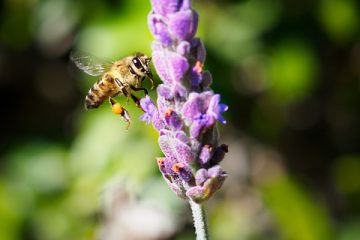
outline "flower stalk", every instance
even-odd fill
[[[203,204],[195,203],[194,201],[190,200],[189,201],[192,212],[194,224],[196,235],[196,239],[199,240],[204,240],[208,239],[208,230],[206,214],[204,205]]]
[[[140,104],[145,113],[140,119],[152,124],[159,133],[158,143],[165,156],[157,158],[158,165],[164,179],[175,194],[189,202],[192,210],[198,239],[207,239],[207,229],[205,213],[203,205],[222,185],[227,176],[226,172],[219,165],[228,149],[227,145],[219,143],[219,135],[217,127],[217,121],[225,125],[226,121],[221,115],[229,108],[221,102],[221,95],[214,93],[210,86],[212,82],[212,77],[209,71],[204,70],[204,65],[206,54],[204,46],[201,40],[195,37],[198,24],[198,13],[192,9],[190,0],[151,0],[152,9],[148,17],[149,28],[155,39],[152,44],[152,58],[156,71],[162,82],[157,88],[157,96],[156,105],[148,95],[140,100]]]

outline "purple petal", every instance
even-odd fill
[[[217,109],[218,105],[220,101],[220,95],[218,94],[214,94],[211,99],[208,107],[209,109],[213,110]]]
[[[154,64],[157,72],[162,81],[167,84],[173,84],[176,82],[180,82],[184,75],[187,71],[189,66],[186,58],[177,53],[169,51],[164,49],[163,51],[153,51],[153,56],[152,54]]]
[[[160,130],[162,127],[163,129],[164,124],[160,118],[159,119],[159,114],[157,109],[156,107],[149,96],[147,94],[147,96],[141,99],[140,100],[140,105],[141,107],[145,112],[140,118],[141,121],[145,121],[148,125],[151,121],[152,122],[155,129]]]
[[[149,114],[145,113],[144,114],[140,116],[139,120],[142,121],[146,122],[146,124],[149,124],[151,122],[152,118]]]
[[[189,188],[186,192],[186,196],[193,200],[195,202],[200,203],[207,199],[208,197],[205,191],[206,189],[204,187],[200,186],[196,186]]]
[[[199,116],[199,114],[201,114],[205,113],[209,102],[213,94],[212,92],[208,91],[200,93],[198,93],[194,92],[190,93],[188,99],[185,103],[182,110],[182,113],[186,120],[191,121],[195,118]]]
[[[150,97],[147,94],[147,96],[141,99],[140,100],[140,105],[141,107],[145,112],[140,118],[141,121],[145,121],[148,125],[149,124],[153,117],[153,116],[157,111],[156,107],[153,103]]]
[[[182,180],[188,183],[192,180],[193,180],[194,177],[191,170],[188,165],[186,165],[181,163],[177,163],[173,165],[173,168],[172,168],[175,173],[179,175]]]
[[[197,138],[200,134],[200,133],[204,126],[203,125],[196,122],[192,124],[190,128],[190,137],[193,138]]]
[[[199,158],[201,164],[204,165],[209,162],[209,161],[212,156],[212,152],[213,148],[212,149],[211,145],[207,144],[203,146],[200,153]]]
[[[159,86],[158,84],[157,91],[158,95],[166,99],[170,99],[174,97],[172,94],[172,90],[169,86],[164,84],[160,84]]]
[[[151,0],[151,3],[153,11],[164,16],[165,16],[168,14],[173,13],[179,10],[179,0]]]
[[[202,168],[200,169],[196,172],[195,177],[196,185],[200,186],[201,185],[208,179],[208,174],[206,169]]]
[[[182,5],[179,6],[179,10],[181,11],[190,9],[191,7],[191,1],[189,0],[183,0],[178,2]]]
[[[228,110],[228,106],[225,104],[219,104],[219,112],[224,112]]]
[[[158,112],[157,112],[152,116],[152,120],[151,120],[154,127],[156,129],[159,131],[164,128],[165,124],[164,123],[160,117]]]
[[[160,84],[157,89],[158,95],[162,97],[167,100],[173,99],[175,96],[179,96],[183,98],[185,98],[186,97],[188,92],[186,88],[180,84],[179,83],[176,83],[172,84]],[[161,112],[160,109],[159,111]]]
[[[201,94],[193,92],[191,94],[190,92],[188,99],[183,106],[182,111],[182,113],[186,120],[190,122],[192,121],[194,117],[200,113],[204,112],[203,100],[202,99]]]
[[[156,71],[158,74],[161,80],[166,84],[170,84],[174,81],[173,80],[171,77],[170,70],[168,69],[169,67],[166,59],[167,55],[166,53],[165,55],[166,50],[161,50],[163,51],[153,51],[152,55],[152,59],[156,69]]]
[[[172,72],[170,72],[172,77],[173,81],[178,82],[180,82],[182,78],[187,71],[189,67],[189,65],[186,58],[182,56],[179,54],[173,52],[169,52],[172,54],[169,54],[169,62],[168,66],[172,67]]]
[[[171,175],[174,175],[174,173],[172,169],[172,168],[174,165],[174,164],[178,163],[175,160],[167,158],[165,158],[164,164],[164,168],[166,172],[167,173]]]
[[[217,118],[218,121],[223,124],[226,124],[228,122],[220,115],[218,115]]]
[[[148,17],[148,21],[150,32],[153,34],[155,38],[161,41],[161,43],[167,46],[171,44],[172,43],[172,39],[169,32],[168,33],[168,29],[161,16],[157,14],[150,14]]]
[[[221,167],[219,166],[221,165],[216,165],[214,166],[209,169],[208,170],[208,176],[211,178],[219,177],[220,176],[224,173]]]
[[[155,113],[157,111],[156,107],[153,102],[151,98],[150,98],[147,94],[144,98],[140,99],[140,105],[143,110],[147,113],[151,115]]]
[[[183,98],[185,98],[186,97],[188,92],[187,91],[185,87],[184,87],[179,83],[175,83],[172,87],[172,95],[175,96],[179,96]]]
[[[195,51],[196,60],[202,62],[200,63],[204,63],[206,56],[206,51],[204,46],[202,42],[199,38],[196,38],[192,40],[191,44],[191,48],[196,50],[191,50],[194,51]]]
[[[223,122],[224,122],[219,112],[218,105],[221,96],[217,94],[213,95],[211,91],[207,91],[202,93],[196,93],[194,92],[190,93],[188,100],[185,103],[182,110],[182,114],[186,121],[186,123],[190,128],[190,133],[193,138],[197,138],[204,127],[210,127],[215,124],[216,120],[218,119]]]
[[[175,137],[186,144],[190,143],[189,142],[189,140],[185,132],[183,131],[178,131],[175,133]]]
[[[173,109],[176,107],[169,101],[167,101],[167,99],[159,94],[158,97],[157,102],[159,113],[161,113],[161,118],[163,118],[164,119],[166,111],[169,109]],[[159,86],[164,86],[164,90],[165,89],[169,86],[162,84]]]
[[[180,117],[176,112],[176,111],[171,108],[168,108],[165,113],[165,121],[167,124],[169,126],[176,130],[182,128],[182,122]]]
[[[199,19],[199,16],[197,12],[196,11],[192,11],[192,14],[193,18],[191,28],[188,33],[187,39],[189,40],[193,38],[195,35],[197,31]]]
[[[211,98],[207,112],[207,114],[217,120],[223,124],[226,124],[226,120],[220,114],[228,109],[228,106],[224,104],[220,104],[220,95],[218,94],[216,94]]]
[[[195,122],[203,126],[207,126],[206,127],[213,125],[214,121],[215,122],[211,116],[207,114],[199,114],[197,115],[193,118],[194,124]]]
[[[162,136],[166,136],[171,137],[171,132],[169,130],[165,129],[161,129],[159,132],[159,135]]]
[[[197,28],[198,18],[198,16],[196,12],[191,10],[185,10],[187,11],[182,11],[169,15],[169,17],[168,28],[171,33],[171,35],[181,41],[191,39],[196,32]]]
[[[189,146],[183,142],[173,137],[166,134],[165,135],[161,135],[158,140],[159,144],[160,147],[165,156],[169,159],[173,161],[181,163],[181,162],[186,163],[190,162],[193,160],[194,156]]]
[[[179,43],[177,47],[176,52],[183,56],[185,56],[189,54],[190,50],[190,43],[186,41],[183,41]]]
[[[183,162],[190,163],[194,158],[194,154],[192,152],[190,147],[186,144],[180,141],[178,141],[178,144],[174,147],[176,147],[176,151],[179,161],[179,162]]]

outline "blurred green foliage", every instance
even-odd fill
[[[215,239],[233,239],[356,240],[360,238],[360,149],[359,38],[359,3],[352,0],[286,1],[237,0],[217,1],[198,0],[192,3],[200,15],[199,35],[207,48],[206,68],[213,74],[213,88],[231,108],[225,115],[230,124],[221,127],[223,139],[230,149],[223,165],[230,175],[221,191],[208,204],[211,236]],[[85,76],[68,63],[68,55],[71,50],[81,50],[102,58],[114,60],[141,50],[149,55],[152,38],[147,27],[147,16],[150,9],[149,1],[135,0],[111,1],[31,0],[8,0],[0,4],[0,101],[7,104],[2,111],[0,160],[0,240],[33,239],[128,239],[135,234],[146,234],[136,239],[194,239],[194,234],[186,204],[175,197],[158,173],[155,158],[161,154],[157,145],[157,134],[152,128],[137,120],[142,112],[131,103],[127,104],[125,99],[118,99],[129,110],[133,121],[128,132],[124,122],[112,113],[106,103],[97,110],[85,112],[82,107],[84,95],[96,79]],[[277,154],[268,154],[267,147]],[[155,215],[145,214],[153,210]]]
[[[322,0],[319,4],[319,17],[323,25],[324,29],[329,35],[332,38],[340,43],[348,42],[355,38],[358,33],[359,29],[359,18],[358,7],[356,2],[352,0],[347,0],[343,1],[339,0]]]
[[[268,73],[270,84],[270,92],[272,99],[278,99],[279,104],[283,103],[284,104],[294,102],[311,94],[311,91],[315,84],[314,82],[316,79],[315,77],[318,65],[317,61],[312,50],[303,43],[298,41],[293,41],[289,40],[286,42],[281,42],[278,46],[273,48],[270,56]]]
[[[329,221],[329,217],[322,206],[314,201],[305,190],[300,187],[296,182],[287,177],[280,177],[266,184],[263,191],[265,202],[269,206],[275,217],[275,221],[280,225],[282,230],[281,233],[283,239],[306,240],[329,239],[333,239],[333,230]]]

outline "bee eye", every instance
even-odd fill
[[[139,69],[142,68],[142,65],[138,57],[134,57],[132,60],[133,64],[134,62],[135,67]]]

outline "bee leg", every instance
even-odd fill
[[[115,78],[115,80],[119,86],[120,87],[120,91],[124,94],[124,97],[125,95],[127,99],[126,102],[127,104],[129,101],[130,95],[128,91],[127,91],[125,86],[119,79]]]
[[[135,87],[132,85],[130,85],[130,88],[134,91],[144,91],[145,95],[148,95],[148,92],[146,88],[140,87],[139,88]]]
[[[148,76],[148,77],[151,83],[151,89],[155,88],[154,87],[154,81],[151,73],[149,71]]]
[[[137,108],[138,106],[141,110],[142,108],[140,104],[140,99],[134,95],[132,94],[131,93],[131,97],[134,102],[137,106]]]
[[[130,102],[129,101],[130,95],[128,91],[126,89],[124,84],[117,78],[115,78],[116,83],[117,83],[120,88],[120,90],[124,95],[125,96],[127,97],[126,103]]]
[[[126,95],[126,104],[130,103],[129,102],[129,98],[130,99],[129,95]]]
[[[128,104],[130,97],[131,93],[130,95],[129,92],[124,88],[123,87],[122,91],[124,95],[125,97],[126,95],[126,103]]]
[[[115,78],[115,80],[119,87],[124,87],[124,84],[117,78]]]
[[[121,106],[122,105],[114,100],[115,99],[109,98],[109,101],[112,107],[112,111],[114,114],[121,115],[121,116],[128,124],[126,128],[127,129],[129,128],[131,121],[130,115],[129,114],[127,110]]]

